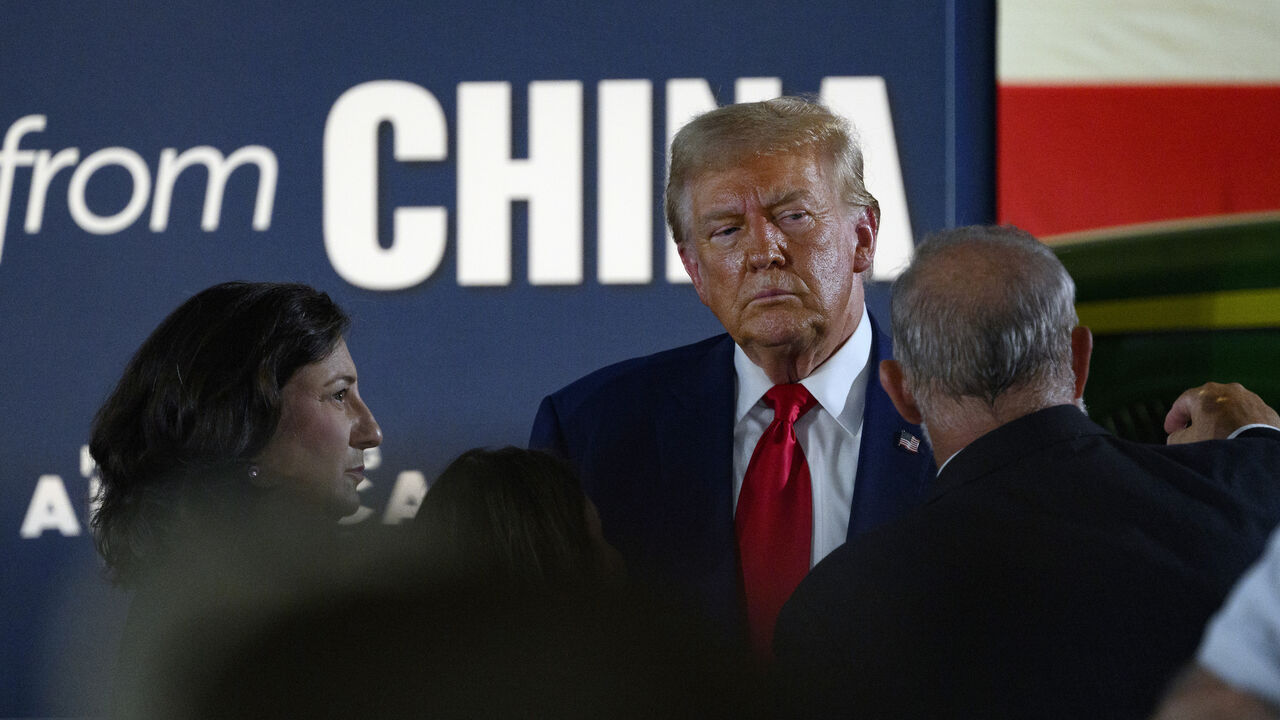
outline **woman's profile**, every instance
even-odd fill
[[[364,451],[381,443],[381,429],[360,395],[356,368],[344,339],[351,320],[326,294],[301,284],[229,282],[200,291],[168,315],[137,350],[94,420],[89,447],[100,472],[99,506],[92,519],[96,544],[113,582],[136,589],[122,641],[115,707],[116,715],[151,715],[137,700],[159,673],[173,674],[158,657],[166,643],[183,641],[176,625],[212,606],[232,606],[268,586],[287,595],[289,583],[328,561],[337,519],[358,510]]]

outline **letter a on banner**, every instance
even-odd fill
[[[428,490],[425,476],[420,471],[405,471],[398,474],[386,508],[383,519],[383,524],[397,524],[402,521],[412,519],[418,510]]]
[[[46,530],[56,530],[64,536],[79,536],[81,528],[62,480],[59,475],[47,474],[39,477],[20,531],[20,536],[25,539],[37,538]]]

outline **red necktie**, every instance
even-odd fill
[[[795,421],[818,403],[801,384],[774,385],[763,398],[774,409],[774,418],[759,440],[746,470],[736,509],[735,522],[751,643],[758,657],[769,658],[774,627],[780,609],[810,568],[812,521],[812,495],[809,468],[794,431]]]

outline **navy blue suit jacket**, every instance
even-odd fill
[[[727,629],[736,641],[743,627],[733,515],[732,468],[735,397],[734,344],[729,335],[720,335],[698,343],[615,364],[588,375],[542,400],[533,428],[529,446],[549,450],[569,460],[579,472],[588,495],[598,506],[606,538],[622,552],[632,577]],[[897,446],[899,430],[921,437],[920,429],[899,417],[874,374],[880,360],[890,357],[890,342],[872,320],[872,374],[867,385],[864,424],[848,533],[851,538],[898,516],[922,502],[935,469],[929,448],[922,442],[915,454]]]

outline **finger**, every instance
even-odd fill
[[[1199,397],[1200,387],[1183,392],[1175,401],[1164,419],[1163,430],[1171,434],[1176,431],[1184,429],[1191,424],[1193,415],[1192,406]]]

